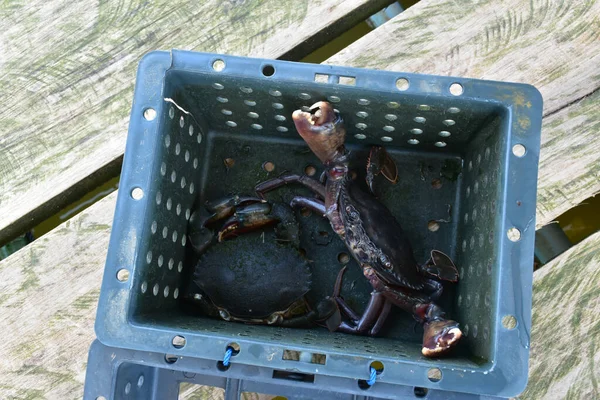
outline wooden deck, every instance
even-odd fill
[[[288,8],[280,1],[183,2],[173,1],[150,6],[113,0],[101,3],[38,1],[0,4],[0,87],[4,93],[0,133],[0,243],[19,234],[118,172],[123,155],[136,66],[142,55],[150,50],[176,48],[297,60],[390,2],[366,0],[296,1]],[[487,0],[423,0],[326,61],[331,64],[531,83],[541,91],[545,101],[538,191],[537,226],[547,224],[557,216],[600,190],[600,93],[600,1],[522,0],[491,1]],[[116,198],[115,192],[0,263],[0,336],[0,399],[81,398],[88,348],[94,337],[93,325]],[[534,309],[531,348],[530,382],[522,399],[600,398],[600,323],[597,318],[600,312],[600,234],[595,234],[534,273]]]

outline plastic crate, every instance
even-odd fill
[[[355,380],[316,375],[311,383],[294,380],[281,380],[277,371],[269,368],[234,364],[228,371],[217,371],[212,361],[183,357],[165,359],[163,354],[107,347],[96,340],[90,347],[84,392],[84,400],[175,400],[179,398],[193,399],[197,398],[217,400],[256,399],[260,393],[263,399],[276,397],[290,400],[311,399],[366,400],[365,392],[358,388]],[[428,400],[500,400],[500,398],[409,387],[380,383],[376,383],[368,393],[368,399],[413,399],[424,398]],[[186,383],[211,387],[190,396],[184,395],[180,389],[191,389]],[[218,387],[224,390],[213,390]]]
[[[178,51],[148,53],[139,66],[121,182],[96,321],[96,335],[105,345],[214,360],[219,360],[232,341],[242,347],[234,363],[343,378],[365,379],[373,359],[384,363],[384,371],[378,378],[379,383],[422,387],[509,397],[517,394],[527,385],[536,191],[542,105],[540,93],[529,85],[305,64]],[[348,147],[358,153],[370,144],[385,144],[399,166],[399,184],[379,186],[380,198],[398,218],[412,242],[417,260],[423,262],[432,248],[447,252],[459,266],[460,280],[456,287],[448,286],[442,303],[452,318],[460,322],[465,336],[456,352],[444,359],[425,359],[420,353],[422,332],[409,315],[395,308],[380,337],[372,338],[329,332],[321,328],[307,330],[245,325],[204,317],[191,309],[187,300],[192,264],[187,262],[186,225],[194,204],[232,192],[251,193],[255,183],[285,171],[301,173],[308,164],[323,169],[294,129],[290,113],[324,98],[334,103],[347,123]],[[301,219],[305,249],[313,261],[313,287],[308,296],[315,300],[331,293],[339,267],[337,255],[347,249],[331,231],[327,221],[314,216]],[[366,304],[371,290],[357,265],[351,261],[342,293],[358,309]],[[284,350],[297,350],[326,355],[325,366],[283,360]],[[291,185],[276,192],[285,201],[303,189]],[[311,239],[320,231],[330,232],[331,241],[325,247]],[[277,167],[270,175],[260,167],[269,160]],[[236,161],[231,169],[222,164],[226,157]],[[437,231],[427,229],[436,220]]]

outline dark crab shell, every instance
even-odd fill
[[[264,235],[259,233],[246,234],[231,240],[220,243],[210,249],[200,259],[195,267],[194,281],[217,308],[223,309],[237,319],[264,319],[276,312],[283,312],[308,292],[311,286],[311,272],[308,264],[293,246],[277,243],[274,234],[265,232]]]

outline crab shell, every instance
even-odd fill
[[[264,236],[259,233],[246,234],[229,241],[222,242],[212,248],[199,260],[194,273],[194,281],[219,311],[222,318],[228,320],[274,323],[286,316],[310,289],[311,285],[311,272],[308,264],[301,256],[297,249],[292,246],[277,243],[273,232],[265,232]]]

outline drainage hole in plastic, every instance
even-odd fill
[[[213,62],[212,67],[215,71],[219,72],[223,70],[224,69],[226,65],[224,61],[220,59],[218,59]]]
[[[312,165],[309,165],[305,167],[304,171],[307,176],[311,176],[311,177],[315,175],[317,170],[315,169],[317,168]]]
[[[227,169],[229,169],[233,168],[235,164],[235,160],[232,158],[225,158],[223,161],[224,164]]]
[[[128,280],[129,276],[129,271],[126,269],[119,269],[117,272],[117,277],[118,281],[122,282],[126,282]]]
[[[508,228],[507,234],[508,238],[513,242],[516,242],[520,240],[521,236],[521,232],[517,228],[513,227],[509,229]]]
[[[428,230],[432,232],[436,232],[439,230],[440,226],[440,225],[437,221],[433,220],[432,220],[428,222]]]
[[[396,88],[401,91],[405,91],[409,88],[410,84],[408,79],[404,78],[399,78],[396,82]]]
[[[269,161],[267,161],[262,164],[262,168],[267,172],[269,172],[269,173],[274,171],[275,167],[274,163]]]
[[[350,257],[347,253],[343,252],[339,253],[337,258],[339,263],[344,265],[348,263],[350,261]]]
[[[526,152],[526,149],[524,145],[520,144],[515,144],[512,149],[513,154],[517,157],[519,157],[519,158],[524,156]]]
[[[151,121],[155,119],[157,114],[156,112],[157,111],[152,108],[148,108],[144,110],[143,115],[144,117],[147,121]]]
[[[427,388],[419,387],[414,387],[414,393],[415,397],[420,398],[426,397],[428,393],[428,389]]]
[[[106,397],[102,396],[97,396],[95,400],[107,400]]]
[[[439,382],[442,378],[442,373],[440,369],[438,368],[430,368],[427,373],[427,375],[428,379],[432,382]]]
[[[143,198],[144,194],[143,190],[141,188],[137,187],[136,187],[132,189],[131,193],[131,197],[135,200],[140,200]]]
[[[171,354],[166,354],[165,357],[165,362],[169,364],[173,364],[178,361],[178,356]]]
[[[511,315],[505,315],[502,319],[502,324],[504,328],[510,330],[515,329],[517,325],[517,321],[515,317]]]
[[[452,83],[449,88],[450,93],[455,96],[459,96],[462,95],[464,90],[462,85],[458,83]]]
[[[144,380],[144,375],[140,375],[138,379],[137,384],[138,388],[141,388],[143,386]]]
[[[127,396],[131,391],[131,382],[127,382],[127,383],[124,389],[124,392]]]
[[[179,349],[183,348],[186,344],[186,340],[183,336],[179,335],[177,335],[173,337],[172,342],[173,347]]]
[[[275,68],[271,65],[264,65],[262,69],[262,73],[263,75],[268,77],[273,76],[275,72]]]

